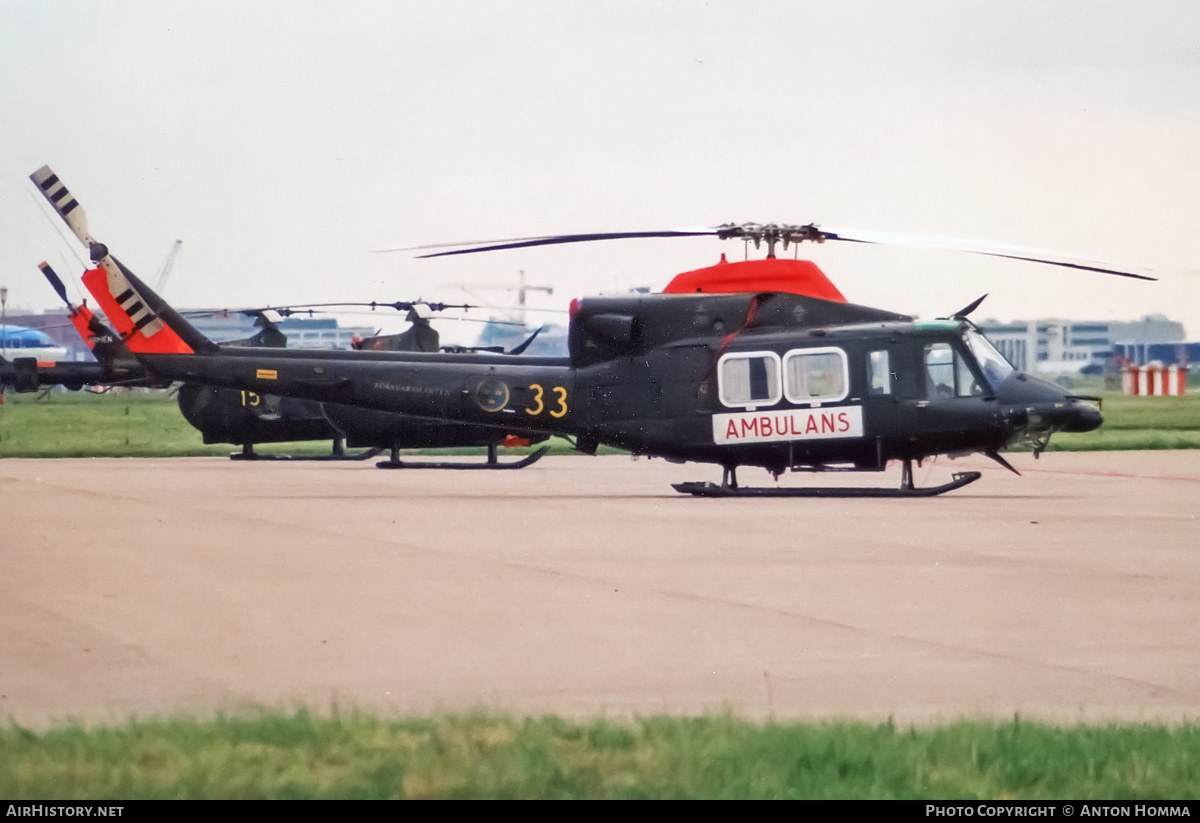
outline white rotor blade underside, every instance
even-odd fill
[[[978,254],[1125,275],[1131,275],[1148,279],[1147,270],[1134,267],[1118,267],[1110,262],[1092,259],[1068,253],[971,240],[897,232],[820,226],[821,230],[835,235],[840,239],[856,242]]]

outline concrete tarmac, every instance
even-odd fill
[[[980,458],[930,464],[916,472],[919,485],[945,483],[951,470],[984,469],[981,481],[932,499],[692,499],[672,492],[669,482],[720,479],[716,468],[615,457],[553,457],[514,472],[379,471],[367,463],[235,463],[224,459],[0,460],[0,717],[40,728],[69,718],[106,722],[180,712],[207,714],[249,706],[365,709],[389,714],[478,709],[581,717],[730,712],[750,718],[856,718],[920,722],[1015,715],[1056,721],[1185,721],[1200,716],[1200,451],[1012,455],[1019,478]],[[784,484],[896,485],[898,468],[881,475],[785,476]],[[742,470],[742,484],[771,484],[764,471]]]

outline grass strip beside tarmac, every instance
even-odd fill
[[[429,718],[384,720],[360,712],[322,717],[301,710],[295,714],[139,721],[106,728],[63,727],[39,734],[12,725],[0,732],[0,797],[19,799],[260,798],[750,798],[1193,799],[1200,795],[1200,726],[1132,725],[1059,727],[1027,722],[960,722],[923,729],[853,722],[756,724],[726,716],[573,722],[553,717],[527,718],[487,715],[452,715]]]
[[[1096,431],[1077,434],[1058,433],[1052,437],[1048,451],[1083,451],[1189,449],[1200,448],[1200,394],[1171,397],[1135,397],[1112,393],[1103,396],[1102,410],[1105,423]]]
[[[88,392],[53,392],[41,399],[37,394],[6,393],[0,409],[0,458],[154,457],[223,456],[241,449],[231,444],[204,445],[201,434],[184,419],[173,396],[161,390],[133,390],[101,394]],[[260,444],[254,449],[262,455],[328,455],[331,451],[331,440],[306,442]],[[444,455],[484,455],[486,450],[477,446],[428,452]],[[572,454],[577,453],[565,439],[551,438],[551,454]],[[501,457],[526,454],[535,448],[500,449]],[[426,450],[402,450],[402,454],[424,454]],[[622,452],[602,446],[600,454]]]

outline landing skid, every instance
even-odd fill
[[[497,458],[495,446],[489,446],[487,461],[482,463],[442,462],[407,462],[399,460],[397,450],[393,450],[392,459],[377,462],[376,467],[387,469],[438,469],[461,470],[506,470],[526,468],[541,459],[550,448],[545,446],[517,461],[501,463]]]
[[[372,448],[353,454],[348,454],[337,444],[332,453],[325,455],[265,455],[255,452],[251,444],[246,444],[241,452],[230,453],[230,459],[238,461],[276,460],[295,461],[364,461],[375,457],[383,452],[383,448]]]
[[[911,461],[905,460],[902,472],[900,488],[822,487],[785,488],[773,487],[742,488],[738,486],[734,468],[726,468],[721,486],[708,482],[694,482],[673,484],[673,488],[681,493],[705,497],[817,497],[840,498],[880,498],[931,497],[966,486],[981,477],[983,473],[976,471],[955,473],[951,482],[939,486],[918,488],[913,485]]]
[[[940,486],[908,489],[896,488],[826,487],[787,488],[763,487],[724,488],[710,482],[696,482],[673,484],[674,489],[682,493],[705,497],[811,497],[850,498],[931,497],[963,487],[981,477],[981,472],[973,471],[953,474],[954,481]]]

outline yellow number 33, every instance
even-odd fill
[[[567,390],[562,387],[552,387],[552,390],[557,397],[557,407],[549,412],[550,416],[561,419],[568,411],[567,400]],[[534,405],[525,409],[528,415],[535,416],[541,414],[545,409],[543,398],[544,394],[543,386],[531,383],[530,388],[536,392],[533,401]]]
[[[550,411],[550,415],[555,418],[561,418],[567,413],[568,409],[566,401],[567,395],[567,390],[562,387],[553,387],[552,390],[557,396],[558,400],[558,406],[556,410]]]

